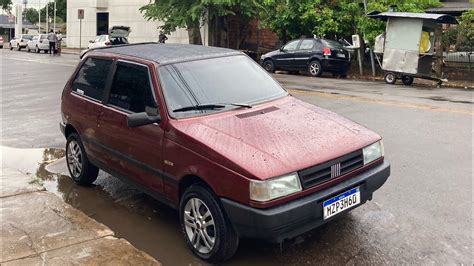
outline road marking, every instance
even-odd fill
[[[429,111],[434,112],[456,113],[470,115],[474,115],[474,112],[466,110],[460,109],[455,109],[443,108],[427,105],[406,103],[393,101],[373,99],[359,96],[345,95],[340,95],[332,94],[324,92],[303,90],[299,89],[288,89],[289,92],[296,95],[310,95],[322,97],[332,99],[344,100],[348,101],[364,103],[369,103],[382,105],[399,107],[416,109]]]

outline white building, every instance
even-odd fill
[[[90,40],[94,40],[97,35],[107,34],[110,27],[115,26],[128,26],[132,29],[129,38],[130,43],[158,41],[159,30],[160,22],[147,21],[139,10],[139,8],[151,2],[149,0],[67,0],[67,46],[73,48],[78,48],[81,41],[81,48],[87,47]],[[183,28],[167,36],[170,39],[166,42],[173,43],[189,43],[188,33]],[[78,18],[78,9],[84,10],[84,18],[81,24]],[[207,45],[207,30],[202,29],[203,42]]]

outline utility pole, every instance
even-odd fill
[[[39,17],[38,26],[38,33],[41,34],[41,0],[39,0],[39,4],[38,13]]]
[[[369,45],[369,51],[371,63],[372,72],[372,76],[375,76],[376,74],[375,68],[375,64],[373,50]],[[367,0],[364,0],[364,15],[367,15]],[[365,32],[364,34],[364,42],[365,40]]]
[[[48,0],[46,6],[46,31],[48,34],[49,30],[49,0]]]
[[[54,25],[54,31],[56,34],[56,13],[57,9],[56,4],[56,0],[52,0],[54,1],[54,23],[53,21]]]

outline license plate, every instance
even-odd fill
[[[337,196],[323,202],[323,216],[325,220],[352,207],[360,204],[360,190],[358,186]]]
[[[339,53],[338,52],[337,57],[344,58],[345,58],[345,54],[341,54]]]

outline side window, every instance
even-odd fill
[[[314,46],[314,41],[312,40],[303,40],[299,48],[299,50],[313,50]]]
[[[144,112],[146,106],[156,107],[157,105],[152,92],[148,67],[130,63],[118,62],[110,93],[109,104],[133,112]]]
[[[108,60],[92,58],[88,58],[86,62],[82,66],[72,85],[72,89],[78,93],[78,94],[85,95],[98,100],[102,100],[108,73],[112,64],[112,60]]]
[[[284,46],[283,50],[288,52],[295,51],[298,45],[299,41],[300,40],[295,40],[297,41],[293,41]]]

